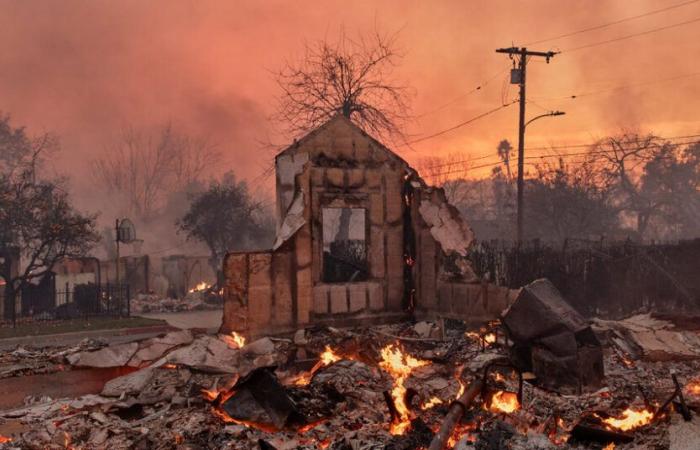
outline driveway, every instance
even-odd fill
[[[140,314],[141,317],[164,320],[171,326],[182,329],[191,328],[196,328],[205,329],[209,332],[216,332],[219,328],[222,322],[223,313],[223,309],[214,310],[194,311],[168,313],[154,313]]]

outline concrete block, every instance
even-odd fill
[[[344,180],[345,170],[338,168],[328,168],[326,171],[326,180],[329,186],[339,188],[344,188],[345,185]]]
[[[276,252],[273,254],[272,269],[272,280],[274,288],[274,306],[273,313],[274,323],[282,325],[291,325],[293,322],[292,310],[293,312],[291,285],[292,287],[291,278],[292,274],[291,261],[291,254],[283,252]]]
[[[365,173],[364,169],[347,169],[348,180],[347,187],[350,188],[357,188],[362,187],[365,183]]]
[[[322,187],[324,183],[325,170],[323,168],[319,168],[313,167],[311,173],[311,178],[312,186],[315,187]]]
[[[375,225],[383,225],[385,221],[384,218],[384,200],[383,196],[379,193],[373,193],[369,195],[369,216],[370,224]]]
[[[373,311],[381,311],[385,310],[384,291],[382,283],[368,283],[369,308]]]
[[[306,267],[308,268],[297,270],[297,324],[302,325],[308,323],[313,301],[313,296],[312,287],[313,289],[311,267]]]
[[[367,169],[365,174],[367,187],[372,189],[376,189],[381,187],[382,181],[382,174],[380,170],[374,169]]]
[[[344,313],[348,313],[347,289],[345,285],[332,285],[330,289],[330,310],[332,314]]]
[[[388,223],[394,223],[399,222],[402,218],[404,202],[402,195],[403,179],[400,173],[395,172],[385,171],[384,174],[385,180],[386,212],[385,218]]]
[[[314,299],[313,312],[317,314],[329,314],[329,287],[326,285],[318,285],[313,287],[313,297]]]
[[[389,277],[403,277],[404,264],[403,231],[403,226],[394,226],[385,230],[386,236],[387,269],[387,273]]]
[[[442,282],[438,282],[438,310],[442,312],[447,313],[451,312],[450,307],[452,304],[453,293],[452,292],[452,286],[450,283]]]
[[[351,284],[348,289],[349,293],[349,310],[351,313],[360,311],[366,309],[367,305],[367,285],[363,283],[359,284]]]
[[[451,311],[458,314],[462,314],[466,316],[469,312],[468,293],[468,288],[466,284],[462,283],[452,283],[453,289],[453,294],[451,307]]]
[[[372,226],[370,230],[369,253],[369,257],[370,271],[373,278],[384,278],[386,271],[384,253],[384,232],[379,226]]]
[[[312,253],[311,244],[312,240],[310,235],[308,222],[296,233],[295,238],[296,261],[298,267],[303,267],[310,266],[312,261]]]
[[[397,312],[403,310],[403,295],[404,291],[403,282],[403,277],[395,277],[387,276],[387,307],[389,311]]]

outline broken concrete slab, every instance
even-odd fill
[[[126,366],[138,349],[140,345],[136,342],[127,343],[106,347],[96,351],[81,352],[70,355],[67,358],[71,365],[78,367],[96,367],[100,368],[113,367],[119,367]]]
[[[118,397],[122,395],[130,395],[137,394],[144,389],[151,379],[156,368],[151,367],[147,367],[131,373],[111,380],[106,383],[101,393],[101,395],[109,397]]]
[[[271,353],[275,350],[275,346],[273,341],[269,337],[265,337],[245,345],[241,350],[245,354],[249,354],[262,355],[266,354]]]
[[[603,333],[611,333],[610,341],[623,352],[634,359],[644,359],[648,361],[667,361],[700,359],[700,335],[694,331],[676,330],[671,322],[652,318],[649,314],[633,316],[619,321],[601,320],[596,318],[595,325]]]
[[[140,367],[147,363],[154,361],[163,356],[164,353],[174,348],[192,343],[194,339],[191,330],[181,330],[166,334],[166,336],[149,339],[140,343],[139,349],[129,362],[129,366]]]
[[[277,237],[273,246],[273,250],[277,249],[300,229],[306,222],[304,218],[304,193],[300,189],[295,195],[293,200],[286,213],[277,233]]]
[[[232,349],[224,342],[212,336],[203,335],[196,338],[190,345],[176,349],[154,363],[153,366],[157,367],[169,364],[183,365],[192,368],[207,372],[216,373],[237,373],[238,350]]]

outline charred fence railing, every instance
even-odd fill
[[[618,317],[640,311],[651,310],[661,312],[700,311],[700,277],[697,276],[700,258],[700,240],[684,241],[673,243],[641,245],[629,241],[609,243],[578,240],[569,240],[559,245],[547,244],[537,241],[523,243],[520,247],[500,241],[481,242],[474,246],[470,255],[473,266],[479,276],[498,285],[516,288],[540,278],[549,278],[581,314]]]
[[[55,288],[47,289],[27,289],[22,292],[20,299],[20,305],[18,317],[22,320],[51,320],[72,319],[86,317],[130,317],[130,288],[128,284],[117,285],[108,283],[104,285],[89,284],[66,286],[60,290]]]

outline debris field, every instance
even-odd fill
[[[120,367],[123,374],[106,382],[101,392],[65,399],[28,395],[22,404],[0,412],[0,449],[326,449],[341,450],[453,448],[458,449],[554,449],[558,448],[631,449],[700,449],[700,335],[685,322],[640,315],[620,321],[594,320],[590,328],[601,345],[605,375],[600,386],[543,383],[542,377],[513,365],[514,344],[503,322],[494,321],[475,328],[458,321],[405,323],[344,330],[321,326],[299,330],[290,338],[265,337],[246,343],[242,335],[206,335],[184,330],[141,341],[110,345],[87,339],[75,347],[19,348],[0,357],[0,382],[14,377]],[[451,409],[459,416],[444,442],[434,442]],[[470,402],[455,402],[472,391]]]

